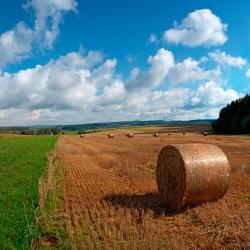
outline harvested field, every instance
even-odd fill
[[[187,133],[184,137],[181,133],[164,134],[160,137],[156,138],[151,135],[136,135],[132,140],[123,135],[129,131],[122,130],[112,131],[115,136],[112,140],[107,138],[107,133],[97,133],[93,136],[87,135],[83,138],[71,136],[64,136],[59,139],[57,150],[58,149],[65,167],[64,175],[62,184],[64,200],[64,219],[67,226],[67,230],[73,249],[185,249],[189,248],[224,249],[250,249],[250,137],[244,136],[210,136],[204,137],[203,134]],[[160,149],[165,145],[173,143],[213,143],[221,147],[228,156],[232,169],[230,189],[224,198],[216,202],[206,203],[174,214],[164,208],[161,203],[158,195],[155,174],[155,170]]]

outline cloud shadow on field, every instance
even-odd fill
[[[180,210],[176,211],[174,211],[166,207],[162,202],[158,193],[148,192],[150,193],[140,194],[136,194],[132,195],[128,194],[117,194],[109,195],[105,196],[102,200],[106,201],[108,203],[113,205],[114,206],[119,206],[128,208],[133,209],[143,210],[145,212],[149,211],[153,211],[153,218],[157,218],[161,216],[170,216],[185,212],[188,208],[184,208]]]

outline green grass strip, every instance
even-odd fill
[[[47,164],[48,156],[54,148],[57,138],[56,136],[33,136],[18,138],[12,137],[0,139],[0,249],[30,249],[32,239],[36,237],[39,233],[35,223],[35,211],[38,205],[39,198],[38,185],[39,176],[40,177],[45,174]]]

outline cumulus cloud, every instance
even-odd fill
[[[174,57],[171,51],[166,50],[162,48],[158,50],[158,51],[155,56],[150,56],[148,59],[148,63],[150,64],[150,68],[146,71],[140,71],[139,69],[135,68],[131,73],[131,77],[127,84],[127,88],[131,90],[133,90],[141,88],[156,87],[162,83],[162,82],[166,77],[170,69],[174,64]]]
[[[229,66],[234,67],[241,68],[247,64],[247,60],[241,57],[234,57],[230,55],[225,53],[224,51],[217,50],[213,52],[211,52],[209,53],[209,57],[213,59],[213,60],[221,65],[225,66]]]
[[[222,23],[221,19],[217,16],[209,9],[200,9],[190,13],[188,15],[184,20],[182,20],[180,24],[174,22],[174,28],[165,31],[164,36],[165,41],[169,43],[182,44],[190,47],[203,46],[208,46],[206,47],[215,46],[219,46],[224,44],[228,39],[225,33],[227,29],[227,25]]]
[[[3,72],[0,76],[0,125],[57,124],[88,123],[92,122],[143,119],[162,119],[164,114],[169,119],[185,119],[212,118],[216,116],[222,106],[235,99],[240,95],[233,89],[225,89],[215,82],[210,81],[200,84],[194,89],[186,87],[175,87],[168,85],[163,89],[152,90],[152,86],[157,86],[160,81],[154,77],[158,74],[162,82],[168,72],[165,67],[170,68],[174,66],[174,59],[171,52],[161,49],[153,56],[149,57],[148,61],[150,65],[148,71],[143,72],[136,68],[132,73],[135,80],[140,74],[144,74],[146,80],[151,79],[153,84],[143,85],[143,91],[133,91],[126,87],[128,83],[117,74],[116,69],[117,59],[106,58],[99,51],[90,51],[83,54],[79,52],[72,52],[55,60],[51,60],[46,64],[12,73]]]
[[[148,41],[150,43],[157,43],[158,41],[157,35],[152,33],[152,35],[151,33]]]
[[[197,82],[202,80],[213,79],[217,79],[220,77],[221,73],[220,68],[218,68],[211,70],[205,70],[201,68],[198,61],[192,59],[192,58],[188,58],[182,61],[183,62],[178,63],[171,68],[169,72],[169,79],[172,84],[192,82]]]
[[[201,84],[194,94],[192,98],[192,105],[195,106],[201,107],[203,106],[208,107],[206,106],[215,107],[219,107],[228,103],[235,99],[239,98],[239,95],[235,90],[231,89],[227,89],[225,90],[220,86],[214,82],[210,81],[203,84]]]
[[[204,64],[213,59],[216,63],[240,68],[246,65],[247,61],[240,57],[234,57],[218,50],[209,53],[208,57],[204,57],[197,61],[192,58],[187,58],[180,62],[176,62],[172,52],[163,48],[159,49],[156,54],[148,57],[148,68],[144,70],[137,68],[131,69],[130,78],[126,80],[116,73],[117,60],[113,58],[105,58],[100,51],[90,51],[72,52],[58,58],[51,60],[44,65],[39,65],[13,73],[4,72],[3,67],[9,63],[18,62],[32,54],[33,48],[46,49],[51,49],[60,31],[60,27],[64,14],[70,11],[76,11],[77,5],[76,0],[28,0],[24,8],[34,10],[34,27],[29,27],[23,22],[18,23],[14,28],[0,35],[0,126],[13,125],[48,124],[66,124],[124,120],[161,119],[164,115],[169,119],[187,119],[212,118],[216,117],[221,107],[240,96],[237,91],[219,84],[223,68],[205,69]],[[208,9],[194,11],[172,29],[166,31],[164,37],[167,42],[186,45],[192,47],[201,45],[206,46],[223,45],[227,40],[226,32],[227,26]],[[151,34],[149,43],[157,43],[158,39],[155,34]],[[190,83],[197,83],[191,87],[178,83]],[[128,61],[136,61],[136,57],[128,56]],[[246,76],[250,77],[250,70],[246,70]]]
[[[132,56],[134,55],[126,55],[125,57],[128,63],[133,63],[137,61],[137,56],[136,55]]]
[[[246,77],[249,77],[250,79],[250,69],[247,69],[246,73]]]
[[[90,52],[85,57],[75,52],[73,52],[56,60],[52,60],[45,65],[44,66],[38,65],[34,68],[22,70],[14,74],[3,73],[0,79],[0,109],[17,108],[24,108],[32,110],[36,109],[69,110],[77,110],[84,108],[84,106],[91,103],[96,97],[96,90],[95,81],[96,81],[95,72],[104,67],[101,71],[104,74],[109,71],[110,66],[106,67],[107,62],[103,62],[100,66],[97,63],[104,60],[102,55],[98,56],[99,60],[95,61],[96,63],[91,62],[95,58],[98,53]],[[72,61],[73,57],[76,61]]]
[[[27,57],[30,52],[32,48],[33,34],[33,30],[26,26],[23,22],[19,22],[14,29],[7,31],[4,33],[0,35],[0,68],[4,67],[7,63],[12,62],[17,62],[26,57]]]
[[[138,89],[153,88],[157,87],[164,83],[164,81],[168,82],[172,84],[187,83],[195,83],[206,80],[221,80],[221,70],[219,66],[216,68],[207,70],[200,66],[204,62],[204,58],[198,61],[191,58],[187,58],[180,62],[175,62],[174,56],[172,52],[162,48],[157,51],[157,52],[154,56],[150,56],[147,61],[150,65],[149,69],[142,71],[138,68],[134,68],[131,72],[131,75],[126,87],[128,90],[133,91],[131,90],[137,91]]]
[[[44,46],[48,48],[52,48],[53,44],[59,33],[59,26],[62,20],[63,14],[70,11],[76,11],[77,3],[75,0],[29,0],[25,6],[24,4],[24,9],[32,8],[35,13],[35,22],[34,33],[38,41]]]
[[[27,2],[24,6],[25,9],[30,8],[34,11],[35,15],[35,24],[33,28],[27,26],[24,22],[20,22],[12,29],[5,32],[0,35],[0,68],[2,68],[9,63],[14,63],[18,62],[27,57],[32,53],[32,49],[34,45],[42,49],[51,49],[59,33],[59,26],[62,20],[63,14],[69,11],[76,11],[77,4],[75,0],[32,0]]]

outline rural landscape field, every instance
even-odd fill
[[[35,249],[173,249],[248,249],[250,245],[250,145],[249,135],[242,136],[216,135],[210,134],[206,136],[200,131],[210,129],[208,125],[178,125],[174,126],[142,126],[112,129],[83,135],[37,136],[23,136],[5,135],[0,138],[1,160],[1,185],[6,188],[1,191],[1,206],[0,243],[1,249],[26,249],[29,245]],[[156,183],[156,170],[157,160],[161,149],[165,144],[208,143],[218,145],[225,153],[229,160],[231,169],[230,186],[226,195],[222,199],[215,202],[206,202],[197,206],[186,207],[178,211],[173,211],[166,208],[160,199]],[[8,181],[10,175],[13,171],[17,174],[12,183]],[[133,132],[133,138],[128,138],[125,134]],[[159,133],[159,137],[153,137],[152,131]],[[6,166],[11,166],[7,171]]]
[[[0,3],[0,250],[190,250],[250,250],[250,16],[250,0],[194,0],[182,1],[160,0],[104,0],[7,0]]]
[[[250,243],[250,141],[248,136],[217,136],[213,135],[206,137],[199,133],[185,133],[179,132],[168,134],[166,128],[156,128],[164,133],[158,139],[149,134],[135,134],[135,138],[128,138],[123,135],[129,130],[119,130],[112,131],[115,138],[107,138],[108,131],[95,134],[89,134],[82,138],[78,136],[64,136],[60,137],[55,150],[57,154],[61,156],[61,161],[64,167],[61,185],[63,192],[63,207],[59,213],[73,249],[182,249],[186,248],[193,249],[197,248],[224,249],[249,249]],[[164,145],[177,143],[213,143],[221,147],[229,159],[232,171],[229,191],[223,199],[216,202],[205,203],[199,206],[186,209],[177,213],[169,211],[161,204],[157,190],[155,172],[159,151]]]

